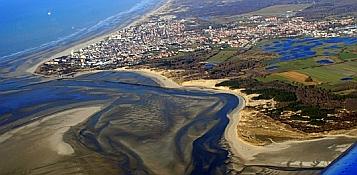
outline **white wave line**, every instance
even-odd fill
[[[109,17],[88,28],[83,28],[67,36],[61,37],[59,39],[45,43],[39,46],[30,48],[14,53],[0,57],[1,62],[2,61],[7,61],[13,57],[28,53],[30,53],[34,51],[39,50],[56,45],[62,42],[66,42],[66,41],[76,37],[79,37],[90,33],[103,28],[106,27],[110,27],[119,22],[120,22],[124,15],[128,15],[128,14],[136,12],[138,13],[143,9],[151,6],[154,4],[155,0],[145,0],[126,11],[121,12],[115,15]]]

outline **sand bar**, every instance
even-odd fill
[[[29,124],[9,131],[0,136],[0,154],[6,162],[0,163],[0,172],[13,172],[18,169],[21,170],[32,169],[44,165],[56,162],[64,156],[71,156],[74,152],[73,148],[68,143],[64,142],[63,137],[64,133],[68,131],[71,127],[83,122],[103,107],[99,106],[91,106],[89,107],[84,107],[67,110],[44,117]]]
[[[238,97],[241,103],[227,116],[230,121],[224,133],[224,137],[228,144],[233,157],[237,157],[242,161],[247,164],[272,165],[285,167],[292,166],[298,167],[302,165],[305,167],[310,167],[315,166],[320,167],[324,167],[336,157],[347,149],[355,137],[350,137],[344,134],[326,135],[320,134],[321,138],[301,140],[293,140],[270,144],[265,146],[259,146],[251,144],[243,140],[238,134],[238,126],[242,109],[247,105],[253,105],[250,103],[258,103],[255,101],[248,100],[252,97],[243,93],[239,89],[233,90],[226,87],[216,87],[215,85],[227,79],[209,80],[195,80],[178,83],[165,76],[167,72],[158,70],[145,68],[135,69],[127,69],[123,68],[116,71],[126,71],[138,73],[144,76],[151,78],[164,87],[169,88],[180,88],[206,90],[221,93],[229,93]],[[286,152],[297,152],[306,147],[317,148],[321,145],[324,145],[324,149],[317,153],[294,155],[287,154]],[[260,155],[269,154],[272,153],[272,161],[263,160]],[[310,156],[315,155],[316,159]]]

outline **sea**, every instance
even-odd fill
[[[67,45],[72,42],[77,41],[86,37],[105,33],[111,31],[150,10],[162,2],[160,0],[0,0],[0,59],[13,58],[20,55],[25,55],[61,45]]]
[[[84,133],[83,140],[72,140],[78,142],[83,142],[90,151],[105,155],[114,155],[109,159],[118,160],[116,166],[124,172],[134,170],[140,172],[151,172],[147,167],[135,162],[142,162],[141,158],[136,156],[136,152],[141,150],[141,146],[150,147],[155,139],[153,151],[143,152],[148,156],[155,152],[155,156],[163,156],[159,153],[163,151],[170,163],[189,167],[192,172],[186,174],[213,174],[213,172],[226,172],[226,167],[225,163],[228,158],[228,151],[221,146],[220,142],[228,122],[227,114],[233,110],[239,103],[239,99],[232,95],[193,90],[163,88],[151,79],[139,74],[107,71],[76,77],[72,79],[49,79],[27,72],[27,68],[60,51],[81,42],[109,33],[127,25],[151,10],[161,6],[166,0],[0,0],[0,135],[14,129],[36,121],[50,114],[82,106],[95,105],[106,106],[101,111],[94,115],[78,133]],[[115,150],[104,150],[95,148],[92,143],[102,139],[100,134],[95,134],[98,126],[107,120],[115,122],[106,129],[102,128],[100,130],[115,130],[106,136]],[[120,146],[122,142],[129,143],[125,140],[126,136],[133,141],[130,150],[124,146]],[[123,160],[127,157],[135,157],[134,161],[119,161],[118,157]],[[165,137],[168,132],[175,131],[172,136]],[[130,128],[126,131],[115,127]],[[104,143],[98,147],[106,147],[107,143]],[[95,135],[88,135],[89,131]],[[119,134],[125,137],[117,137]],[[124,174],[133,174],[128,172]]]

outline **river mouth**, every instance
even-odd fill
[[[83,174],[96,174],[98,169],[93,167],[105,167],[104,170],[111,174],[212,174],[218,172],[224,174],[226,170],[225,161],[228,157],[228,151],[222,148],[221,142],[224,131],[228,123],[227,113],[231,112],[239,103],[238,98],[232,95],[185,89],[169,89],[159,87],[157,83],[147,78],[134,73],[105,71],[98,73],[80,76],[73,79],[55,80],[39,83],[21,81],[16,85],[2,87],[6,93],[1,94],[2,98],[7,100],[1,106],[1,132],[5,133],[19,126],[26,126],[31,121],[74,108],[97,105],[104,106],[101,110],[93,115],[85,122],[74,127],[64,134],[64,140],[72,146],[75,152],[71,155],[62,156],[54,162],[44,162],[52,165],[40,168],[41,172],[46,170],[61,169],[72,163],[77,164],[66,169],[66,172],[74,172],[79,168]],[[10,167],[4,167],[0,166],[3,172],[10,172],[16,168],[24,171],[37,169],[40,167],[23,167],[15,164]],[[16,156],[16,146],[11,151]],[[6,141],[12,143],[11,138]],[[62,162],[64,158],[67,163]],[[23,139],[32,139],[24,137]]]

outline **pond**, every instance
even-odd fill
[[[305,59],[313,57],[318,55],[317,50],[322,47],[322,55],[326,56],[330,56],[338,54],[342,46],[357,44],[357,38],[339,37],[334,38],[290,38],[278,40],[272,42],[261,46],[264,51],[269,52],[277,53],[279,56],[275,62],[282,62],[295,60],[300,59]]]
[[[350,81],[354,79],[351,77],[344,77],[346,78],[341,78],[342,81]]]
[[[328,59],[324,59],[322,60],[316,61],[318,64],[323,65],[333,64],[335,62],[332,60]]]

